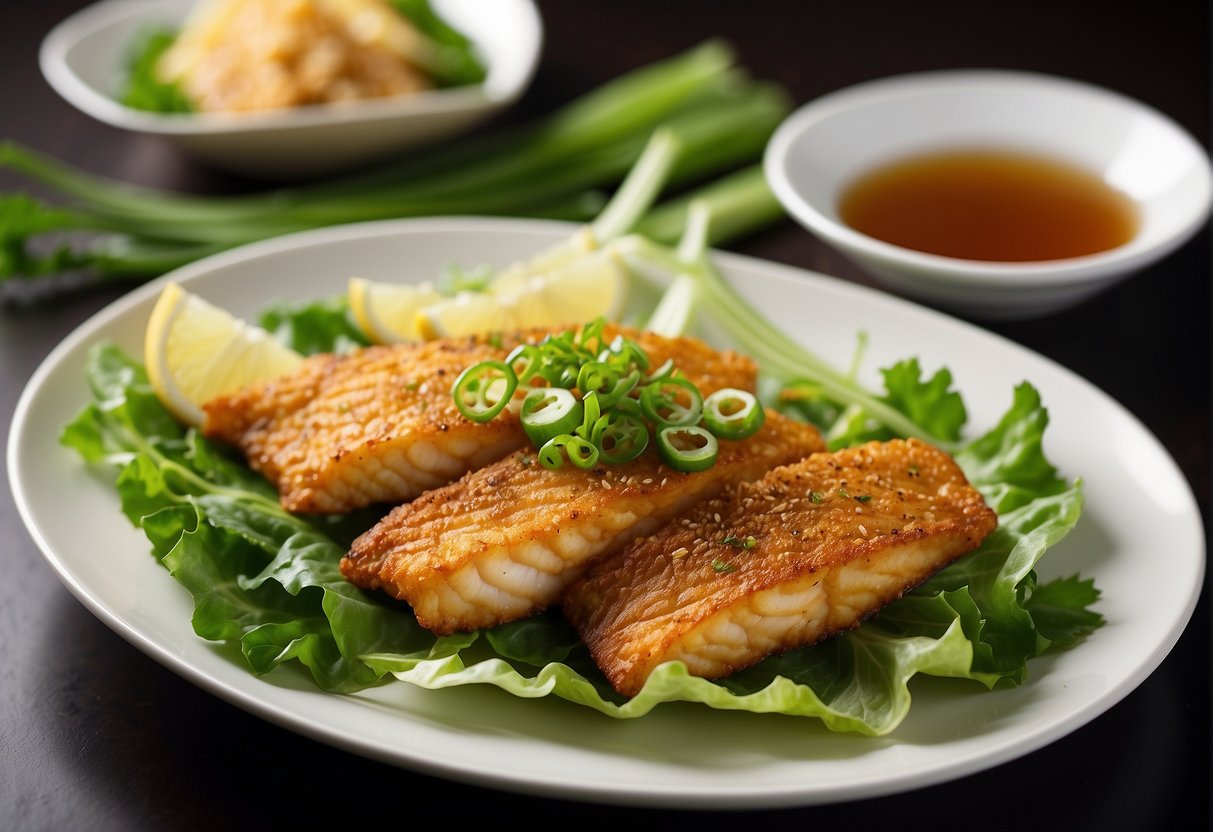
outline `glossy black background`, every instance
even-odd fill
[[[583,804],[508,794],[419,775],[338,751],[268,724],[187,683],[136,650],[92,616],[58,581],[21,525],[7,487],[0,501],[0,829],[282,829],[329,817],[349,829],[459,820],[476,829],[507,819],[542,826],[694,824],[700,828],[825,825],[835,829],[940,828],[1113,830],[1210,828],[1210,625],[1207,594],[1178,645],[1155,673],[1115,708],[1047,748],[985,772],[923,790],[861,802],[758,812],[681,812]],[[632,67],[721,35],[730,39],[753,74],[784,83],[798,103],[861,80],[913,70],[981,66],[1031,69],[1097,83],[1141,99],[1176,119],[1208,147],[1210,136],[1210,11],[1207,3],[985,2],[659,2],[636,0],[545,0],[545,58],[531,90],[509,118],[538,114]],[[1090,379],[1143,420],[1177,459],[1197,495],[1207,526],[1210,477],[1210,239],[1208,228],[1171,257],[1079,309],[1027,323],[989,325]],[[103,175],[200,192],[241,191],[250,185],[196,166],[159,142],[115,131],[73,110],[49,89],[36,67],[37,42],[54,23],[84,4],[78,0],[45,0],[6,8],[0,28],[0,138],[14,138]],[[0,424],[6,435],[17,396],[40,360],[76,325],[131,286],[117,285],[73,291],[60,285],[0,289]],[[867,283],[868,279],[789,221],[731,248]],[[20,182],[0,172],[0,190],[13,190]]]

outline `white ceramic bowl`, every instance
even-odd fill
[[[863,83],[814,100],[793,113],[771,138],[764,166],[773,191],[794,218],[892,290],[930,304],[975,317],[990,319],[1025,319],[1072,307],[1170,253],[1194,234],[1207,220],[1212,192],[1209,157],[1201,146],[1168,117],[1123,95],[1072,80],[1018,71],[958,70],[905,75]],[[1135,237],[1124,245],[1101,253],[1059,260],[1007,263],[961,259],[923,253],[880,241],[850,228],[840,220],[837,207],[840,192],[858,175],[904,156],[978,146],[1046,155],[1092,171],[1139,203],[1141,224]]]
[[[514,102],[528,86],[539,63],[543,34],[541,19],[531,0],[434,0],[435,10],[474,42],[487,66],[484,84],[431,91],[413,95],[247,114],[160,114],[130,109],[116,100],[133,40],[149,26],[180,26],[196,0],[102,0],[65,19],[46,36],[40,48],[40,66],[50,85],[70,103],[94,118],[118,128],[164,137],[199,159],[222,168],[263,179],[284,179],[326,173],[435,141],[470,128]]]

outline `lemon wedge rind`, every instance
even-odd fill
[[[348,281],[348,296],[351,313],[360,330],[374,343],[386,344],[415,342],[424,339],[419,327],[418,313],[421,308],[445,299],[432,283],[400,284],[354,277]]]
[[[144,358],[150,384],[160,401],[181,421],[190,426],[201,426],[205,417],[203,404],[216,397],[229,394],[246,385],[275,378],[297,367],[304,357],[279,342],[269,333],[240,319],[174,283],[167,283],[154,307],[145,333]]]
[[[418,325],[422,336],[428,339],[561,326],[586,322],[600,317],[617,321],[625,309],[628,293],[628,271],[621,257],[613,250],[603,249],[588,256],[583,256],[561,269],[546,273],[532,274],[515,282],[509,291],[467,292],[421,308],[419,312]]]

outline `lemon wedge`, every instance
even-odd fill
[[[304,357],[276,340],[265,330],[242,321],[226,311],[183,289],[177,283],[168,283],[162,292],[151,314],[145,336],[145,363],[152,388],[161,401],[178,419],[191,426],[200,426],[204,419],[202,404],[214,397],[230,393],[245,385],[278,377],[298,366]]]
[[[584,226],[569,238],[529,258],[506,267],[493,277],[488,289],[493,294],[505,295],[513,293],[524,287],[534,276],[550,274],[566,268],[597,249],[598,245],[595,235],[589,226]]]
[[[599,317],[617,321],[625,308],[628,285],[628,272],[620,256],[612,250],[604,249],[592,256],[585,256],[558,270],[518,279],[508,291],[495,289],[482,293],[465,292],[421,308],[418,317],[419,330],[425,339],[584,323]]]
[[[354,277],[348,282],[348,297],[351,313],[362,332],[375,343],[405,343],[423,340],[418,325],[418,312],[423,307],[444,300],[444,296],[430,283],[412,284],[399,284]]]

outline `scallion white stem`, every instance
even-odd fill
[[[669,172],[681,147],[670,130],[661,127],[653,133],[642,154],[604,210],[591,224],[595,239],[601,244],[612,240],[628,232],[651,206],[666,183]]]

